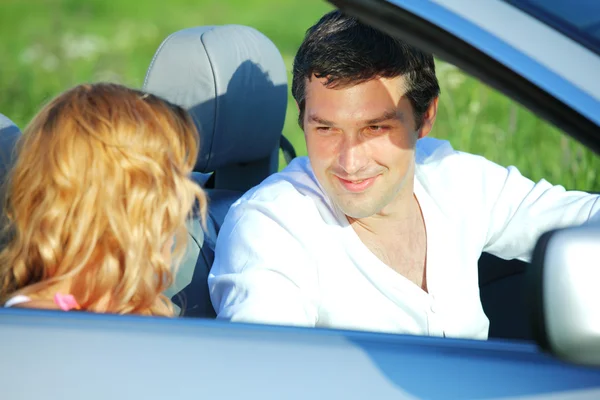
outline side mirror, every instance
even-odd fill
[[[596,223],[550,231],[541,236],[534,251],[530,273],[533,299],[531,312],[532,316],[534,337],[541,348],[567,361],[582,364],[600,366],[600,225]]]

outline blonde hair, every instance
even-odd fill
[[[50,296],[60,287],[66,287],[85,311],[173,316],[174,306],[162,293],[173,281],[174,270],[163,248],[174,238],[174,266],[180,262],[187,240],[186,220],[198,200],[198,210],[204,222],[207,201],[203,190],[189,178],[198,154],[199,137],[194,122],[185,110],[156,96],[114,84],[88,84],[78,86],[60,95],[44,107],[27,126],[17,147],[17,159],[7,181],[5,210],[10,241],[0,253],[0,298],[2,302],[17,294]]]

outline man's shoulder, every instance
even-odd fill
[[[286,209],[290,208],[295,209],[303,205],[313,205],[315,204],[324,205],[328,203],[327,199],[316,178],[312,170],[308,157],[298,157],[291,161],[289,165],[281,171],[270,176],[258,185],[247,192],[237,201],[234,203],[233,207],[256,205],[263,205],[275,209]]]
[[[443,204],[452,205],[457,202],[463,203],[465,196],[471,196],[474,202],[482,202],[481,198],[496,190],[503,184],[508,172],[507,168],[501,166],[489,160],[482,156],[461,151],[455,150],[448,141],[431,138],[425,138],[418,141],[416,160],[416,179],[431,196],[437,199],[443,199]]]
[[[294,233],[297,237],[310,235],[316,227],[324,223],[335,223],[337,216],[335,210],[330,204],[312,172],[309,161],[305,156],[295,159],[283,170],[270,176],[257,186],[247,192],[231,206],[226,216],[222,229],[231,231],[236,230],[238,235],[253,237],[259,232],[279,232],[278,227],[285,227],[285,231]]]
[[[420,139],[417,143],[416,154],[416,161],[417,165],[438,165],[443,163],[454,162],[458,163],[465,162],[475,162],[488,161],[483,157],[478,155],[465,152],[454,149],[450,142],[446,140],[428,137]]]
[[[431,177],[439,175],[441,179],[446,180],[448,176],[459,179],[465,175],[479,174],[485,171],[487,166],[501,167],[482,156],[454,149],[452,145],[448,141],[434,138],[423,138],[418,141],[416,155],[417,174],[432,175]]]

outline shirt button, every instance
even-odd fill
[[[431,304],[430,309],[430,310],[432,313],[436,313],[437,311],[437,307],[433,304]]]

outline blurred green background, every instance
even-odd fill
[[[169,1],[99,0],[0,0],[0,110],[23,128],[43,103],[60,92],[78,83],[103,80],[122,83],[135,87],[141,87],[146,70],[157,47],[168,34],[184,28],[201,25],[235,23],[255,27],[272,39],[283,55],[289,71],[294,54],[307,28],[332,7],[323,0],[173,0]],[[449,65],[438,61],[437,68],[442,89],[439,116],[432,136],[451,140],[455,148],[483,155],[503,165],[516,165],[526,175],[535,180],[543,179],[572,188],[600,191],[599,158],[516,104]],[[290,95],[284,133],[292,142],[301,156],[306,153],[302,133],[296,124],[297,112]]]

